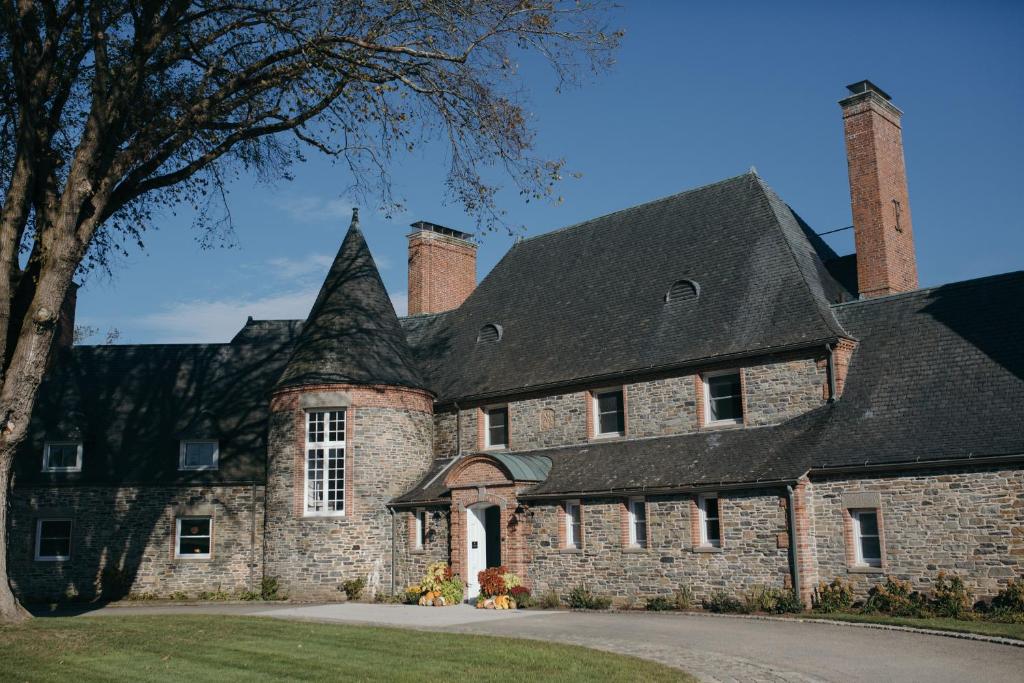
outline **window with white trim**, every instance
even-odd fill
[[[645,499],[631,499],[629,502],[629,546],[635,548],[647,548],[647,513]]]
[[[860,510],[850,510],[853,528],[855,551],[855,561],[858,566],[871,567],[881,567],[882,562],[881,541],[878,520],[878,511],[874,509],[862,509]]]
[[[700,545],[704,547],[721,547],[719,508],[719,500],[716,494],[706,494],[698,497],[699,524],[700,530]]]
[[[202,470],[217,469],[219,460],[219,443],[215,440],[181,440],[180,445],[179,470]]]
[[[705,423],[709,425],[722,424],[741,424],[743,420],[742,384],[739,370],[728,370],[703,374],[705,413]]]
[[[73,523],[72,519],[37,519],[35,554],[35,561],[58,561],[69,560],[71,555],[71,542]]]
[[[566,548],[575,549],[580,549],[582,546],[581,512],[580,501],[566,501],[564,508],[564,515]]]
[[[345,509],[346,410],[308,411],[306,417],[306,435],[305,516],[329,516],[344,515]]]
[[[425,547],[427,528],[427,512],[423,510],[417,510],[415,516],[415,547],[417,550],[421,550]]]
[[[485,420],[485,447],[489,449],[499,449],[508,447],[509,439],[509,413],[507,405],[487,408],[484,410]]]
[[[191,559],[207,559],[211,557],[212,535],[212,517],[178,517],[176,521],[176,533],[175,554],[176,558]]]
[[[593,392],[594,427],[596,436],[623,436],[625,431],[624,395],[621,387],[615,389]]]
[[[81,472],[83,447],[81,442],[68,442],[46,442],[44,446],[43,467],[43,472]]]

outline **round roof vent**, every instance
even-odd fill
[[[503,335],[503,329],[500,324],[492,323],[488,323],[480,328],[477,341],[479,343],[494,343],[500,341]]]
[[[700,289],[699,284],[694,281],[686,279],[681,279],[672,284],[665,296],[665,303],[678,303],[695,300],[699,297]]]

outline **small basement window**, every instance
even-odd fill
[[[696,282],[686,279],[676,281],[672,284],[665,296],[665,303],[677,303],[696,300],[699,296],[699,286]]]
[[[219,452],[219,446],[217,441],[209,440],[190,440],[181,442],[179,466],[179,470],[205,470],[218,468]]]
[[[82,468],[82,454],[83,448],[81,442],[47,442],[44,447],[43,472],[80,472]]]
[[[36,561],[58,561],[69,560],[71,555],[71,539],[73,523],[71,519],[41,519],[37,521],[35,556]]]
[[[494,343],[500,341],[503,335],[503,329],[501,325],[493,323],[488,323],[480,328],[477,341],[479,343]]]

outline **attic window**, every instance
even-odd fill
[[[480,328],[477,341],[479,343],[493,343],[501,340],[503,333],[502,325],[489,323]]]
[[[665,296],[665,302],[675,304],[683,302],[696,300],[699,296],[700,289],[698,284],[692,280],[682,279],[673,283]]]

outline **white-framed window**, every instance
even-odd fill
[[[742,384],[739,370],[726,370],[702,374],[704,390],[705,416],[705,423],[709,425],[720,424],[741,424],[743,420]]]
[[[71,542],[73,523],[71,519],[65,518],[61,519],[37,519],[35,553],[35,561],[58,561],[69,560],[71,556]]]
[[[179,470],[202,470],[217,469],[219,460],[219,443],[215,440],[181,440],[180,445]]]
[[[647,513],[645,500],[641,498],[637,498],[628,500],[629,524],[629,546],[635,548],[647,548]]]
[[[489,407],[484,410],[485,424],[485,447],[489,449],[498,449],[507,448],[509,443],[509,414],[508,405],[500,406]]]
[[[699,542],[702,547],[721,547],[721,541],[719,506],[719,500],[716,494],[705,494],[698,497],[698,505],[700,536]]]
[[[850,510],[853,528],[855,551],[855,561],[858,566],[875,567],[882,567],[881,539],[879,530],[878,509],[862,509],[858,510]]]
[[[621,436],[625,434],[624,389],[618,388],[593,392],[594,430],[595,436]]]
[[[581,506],[579,500],[574,500],[565,502],[564,511],[564,516],[566,548],[579,549],[582,547]]]
[[[212,539],[212,517],[178,517],[176,521],[175,557],[186,559],[207,559],[211,557]]]
[[[344,516],[345,507],[346,410],[342,409],[309,411],[306,415],[306,433],[305,516]]]
[[[82,466],[83,446],[81,442],[64,441],[44,443],[43,472],[81,472]]]
[[[425,546],[427,530],[428,526],[427,521],[427,511],[423,510],[417,510],[415,514],[415,548],[418,550],[422,550]]]

